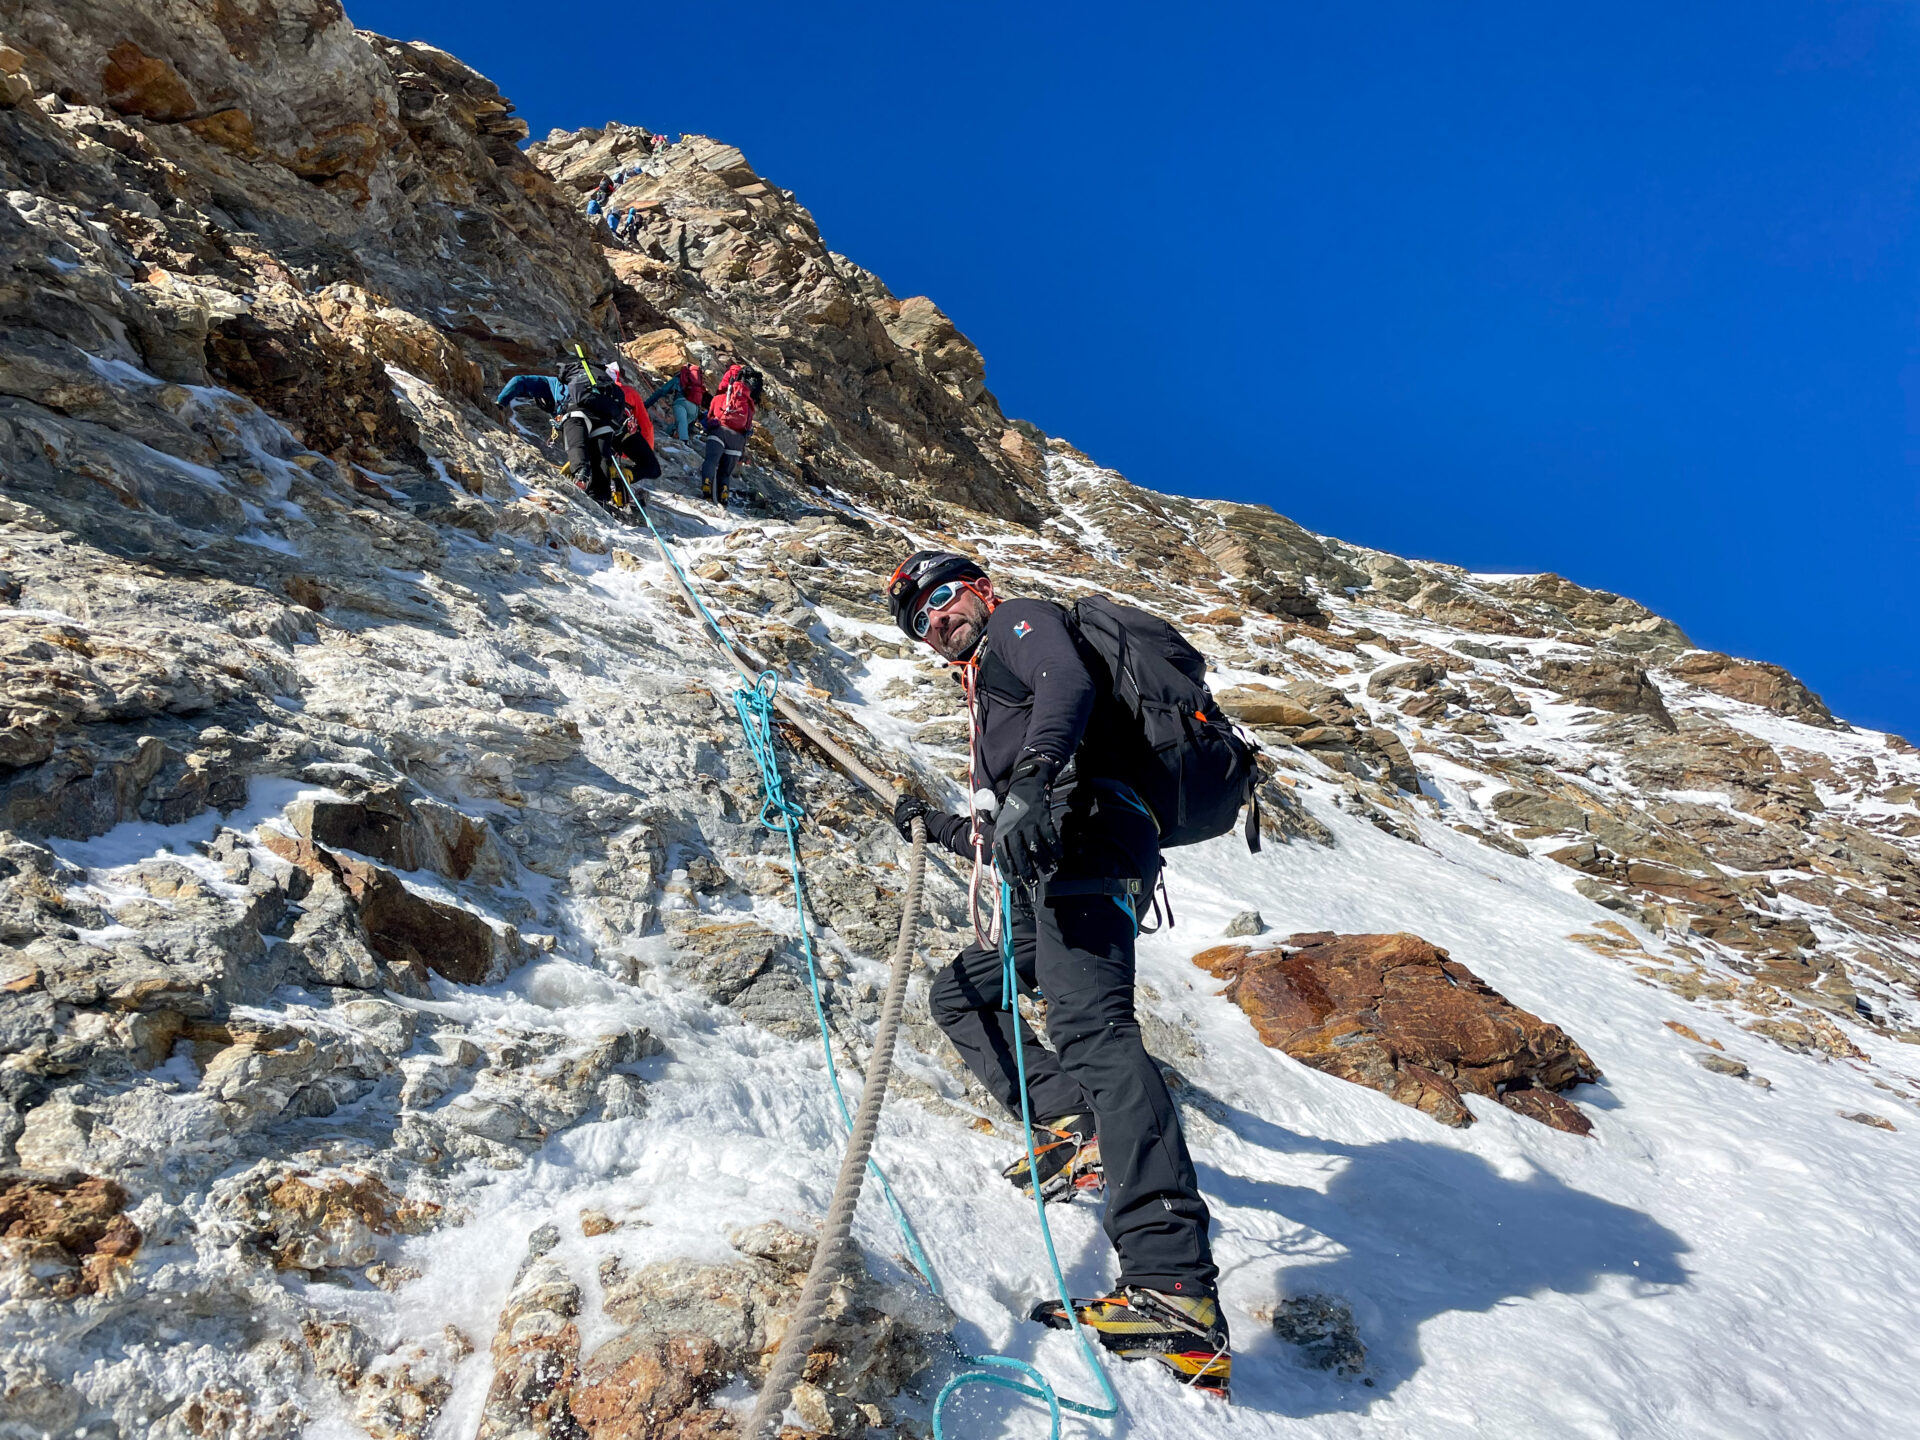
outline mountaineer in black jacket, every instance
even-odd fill
[[[1022,1109],[1013,1037],[1020,1026],[1038,1165],[1023,1157],[1005,1173],[1028,1194],[1036,1180],[1049,1200],[1106,1184],[1106,1229],[1121,1265],[1113,1295],[1074,1303],[1080,1320],[1123,1357],[1158,1359],[1188,1384],[1225,1394],[1230,1373],[1227,1329],[1218,1304],[1209,1223],[1172,1099],[1144,1045],[1133,1005],[1137,908],[1151,892],[1161,865],[1156,821],[1129,784],[1141,743],[1137,724],[1113,700],[1104,670],[1060,606],[1033,599],[1000,599],[979,564],[951,552],[921,551],[902,564],[889,581],[888,600],[899,627],[961,669],[969,693],[973,791],[992,795],[993,813],[961,816],[933,812],[917,797],[902,797],[894,816],[904,837],[921,816],[933,841],[980,864],[988,854],[1011,891],[1014,964],[1024,993],[1045,995],[1051,1052],[1041,1047],[1006,1003],[1001,952],[979,934],[933,982],[933,1016],[976,1076],[1014,1114]],[[1037,1307],[1032,1318],[1051,1325],[1067,1324],[1057,1302]],[[999,906],[999,885],[989,880],[988,909]]]

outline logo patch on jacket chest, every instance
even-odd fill
[[[1014,624],[1012,632],[1016,638],[1023,638],[1031,631],[1032,627],[1030,623],[1023,620]]]

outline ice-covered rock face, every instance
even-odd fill
[[[1746,1335],[1755,1375],[1775,1372],[1811,1323],[1850,1359],[1828,1420],[1887,1374],[1866,1322],[1748,1284],[1726,1234],[1727,1174],[1770,1156],[1740,1240],[1780,1273],[1897,1271],[1915,1260],[1874,1219],[1911,1191],[1920,888],[1920,758],[1896,738],[1848,728],[1778,668],[1701,651],[1642,606],[1553,576],[1483,576],[1317,537],[1270,510],[1151,494],[1000,410],[978,353],[928,299],[904,298],[826,246],[805,210],[726,144],[611,125],[533,145],[494,87],[442,51],[356,32],[331,3],[15,3],[0,43],[0,912],[0,1426],[87,1435],[626,1434],[639,1392],[685,1434],[723,1433],[761,1368],[838,1157],[784,840],[767,829],[723,664],[642,530],[596,507],[562,476],[544,423],[487,404],[502,377],[582,344],[658,378],[685,360],[750,359],[769,382],[734,515],[693,501],[694,454],[668,437],[652,512],[724,625],[850,750],[950,806],[963,804],[966,731],[958,688],[889,624],[879,590],[903,552],[934,542],[980,553],[1005,594],[1115,594],[1176,619],[1212,660],[1220,702],[1264,744],[1262,856],[1223,839],[1172,857],[1176,927],[1142,943],[1139,1003],[1148,1043],[1171,1067],[1216,1218],[1249,1425],[1352,1406],[1254,1326],[1308,1293],[1345,1316],[1377,1403],[1411,1436],[1480,1387],[1523,1409],[1476,1412],[1486,1431],[1534,1432],[1581,1406],[1707,1433],[1716,1401],[1677,1335]],[[1495,1107],[1459,1132],[1268,1050],[1189,958],[1254,907],[1269,932],[1415,933],[1588,1051],[1611,1085],[1565,1092],[1596,1138],[1578,1141]],[[881,1151],[941,1273],[964,1339],[1073,1364],[1013,1324],[1046,1282],[1021,1201],[996,1179],[1014,1135],[938,1037],[919,981]],[[808,816],[800,836],[826,1025],[844,1072],[864,1058],[903,877],[901,846],[874,806],[805,747],[781,755]],[[814,1431],[919,1434],[950,1316],[916,1291],[878,1208],[860,1222],[868,1273],[836,1300],[831,1349],[796,1403]],[[1569,1389],[1516,1386],[1490,1360],[1433,1404],[1411,1324],[1458,1358],[1531,1353]],[[1190,1431],[1181,1395],[1135,1371],[1119,1377],[1140,1434]],[[609,170],[642,224],[626,245],[580,216],[585,191]],[[962,943],[964,888],[934,874],[927,956]],[[1104,1283],[1085,1207],[1062,1218],[1080,1284]],[[1522,1297],[1610,1288],[1603,1316],[1566,1302],[1545,1326]],[[1602,1374],[1583,1349],[1627,1334],[1636,1363]],[[1532,1249],[1484,1215],[1522,1216],[1555,1241]]]

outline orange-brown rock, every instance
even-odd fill
[[[255,1242],[270,1253],[277,1268],[315,1271],[339,1268],[362,1268],[377,1259],[376,1237],[397,1234],[419,1235],[433,1228],[442,1208],[432,1202],[407,1200],[397,1196],[376,1177],[361,1171],[348,1170],[322,1176],[304,1171],[286,1173],[264,1187],[255,1213],[263,1223]]]
[[[10,1261],[23,1266],[49,1293],[60,1298],[99,1293],[110,1286],[114,1272],[126,1264],[141,1244],[141,1230],[122,1213],[128,1197],[122,1187],[109,1178],[76,1174],[57,1177],[0,1176],[0,1251]]]
[[[1309,727],[1321,724],[1321,718],[1299,702],[1265,686],[1245,686],[1224,690],[1216,695],[1216,701],[1228,715],[1246,725],[1255,726]]]
[[[486,399],[488,391],[481,369],[439,329],[413,313],[388,304],[358,286],[339,281],[318,294],[314,300],[315,309],[333,330],[361,342],[382,360],[432,381],[443,392],[477,402]]]
[[[529,1253],[515,1277],[490,1350],[495,1369],[474,1440],[526,1440],[578,1440],[582,1433],[569,1408],[570,1392],[578,1373],[581,1339],[576,1319],[582,1307],[582,1292],[551,1252],[559,1240],[558,1228],[546,1224],[529,1237]]]
[[[1770,711],[1815,725],[1836,729],[1838,723],[1822,700],[1785,669],[1770,663],[1740,660],[1719,652],[1699,651],[1682,656],[1669,669],[1676,678],[1733,699],[1762,706]]]
[[[110,51],[100,79],[106,103],[121,113],[167,123],[191,119],[199,104],[170,61],[148,55],[135,43],[125,40]]]
[[[466,909],[415,894],[391,871],[344,853],[337,853],[304,836],[291,836],[270,828],[262,832],[262,843],[272,852],[309,873],[330,876],[341,884],[357,907],[369,947],[386,962],[407,967],[423,980],[428,969],[462,985],[488,983],[510,969],[522,950],[517,932],[508,926],[504,935],[496,933],[486,920]]]
[[[689,1334],[663,1340],[618,1338],[595,1354],[571,1393],[571,1416],[593,1440],[706,1440],[735,1434],[735,1418],[728,1411],[706,1404],[732,1377],[723,1348],[712,1338]]]
[[[1263,1042],[1316,1069],[1373,1088],[1455,1127],[1472,1124],[1462,1091],[1493,1097],[1512,1110],[1571,1133],[1588,1134],[1592,1125],[1576,1107],[1554,1092],[1599,1079],[1601,1074],[1580,1046],[1556,1026],[1516,1007],[1444,951],[1411,934],[1349,935],[1316,932],[1291,936],[1275,948],[1220,946],[1194,956],[1196,965],[1229,982],[1225,995],[1247,1012]]]
[[[660,328],[641,335],[621,346],[622,353],[645,369],[656,373],[672,375],[688,362],[687,337],[675,328]]]

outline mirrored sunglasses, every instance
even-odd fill
[[[932,590],[916,612],[911,622],[914,635],[924,640],[930,628],[932,614],[952,603],[962,589],[966,588],[963,583],[946,582]]]

